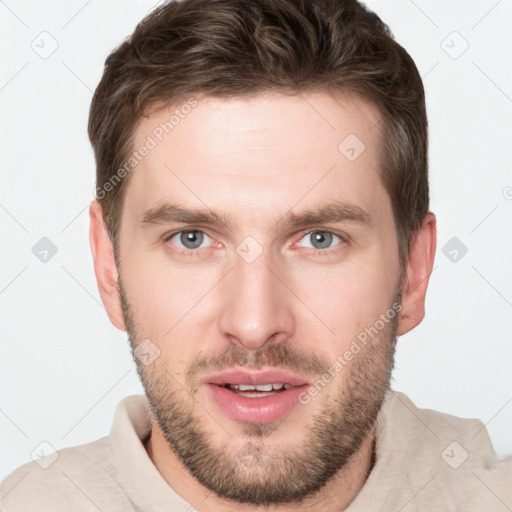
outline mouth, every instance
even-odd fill
[[[292,388],[292,384],[282,383],[274,383],[272,384],[249,385],[241,384],[224,384],[224,388],[240,396],[251,398],[258,398],[271,396],[275,394]]]
[[[306,390],[309,384],[305,378],[291,373],[273,369],[252,372],[245,370],[231,370],[210,376],[202,381],[209,396],[224,415],[236,421],[250,423],[270,423],[278,420],[289,413],[300,403],[298,399],[300,394]]]

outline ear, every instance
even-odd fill
[[[118,272],[115,259],[112,241],[110,239],[104,219],[102,207],[96,199],[91,204],[89,209],[90,223],[89,237],[93,258],[96,278],[100,295],[110,320],[114,326],[121,330],[126,331],[124,323],[118,287]]]
[[[402,289],[402,309],[400,314],[400,318],[396,334],[401,335],[407,333],[415,327],[423,320],[425,313],[425,297],[430,276],[432,271],[436,249],[437,236],[436,227],[436,220],[435,216],[432,212],[428,212],[425,217],[421,226],[415,234],[411,244],[406,274]]]

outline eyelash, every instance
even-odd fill
[[[325,256],[336,254],[341,251],[345,249],[348,242],[348,237],[344,235],[325,229],[312,229],[302,233],[298,241],[302,240],[305,237],[314,233],[318,233],[331,234],[340,239],[340,242],[333,247],[325,249],[306,248],[310,254]]]
[[[299,241],[305,237],[314,233],[326,233],[331,234],[339,238],[340,242],[332,248],[322,249],[307,248],[310,254],[326,256],[334,254],[344,249],[348,242],[348,237],[344,235],[325,229],[310,229],[310,230],[303,232],[298,240]],[[175,236],[184,233],[197,232],[202,233],[211,238],[204,230],[196,228],[191,228],[187,229],[182,229],[165,235],[163,241],[167,243]],[[188,256],[196,256],[200,255],[200,249],[192,249],[186,250],[177,248],[177,253]],[[291,245],[294,245],[299,242],[295,242]]]

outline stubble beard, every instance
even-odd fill
[[[134,357],[138,373],[146,393],[151,411],[171,449],[195,479],[220,497],[237,502],[260,506],[301,502],[319,491],[336,474],[345,468],[374,426],[390,383],[393,366],[398,318],[398,313],[385,326],[380,333],[355,354],[351,365],[343,368],[344,376],[341,387],[331,391],[331,396],[312,417],[305,429],[303,445],[269,450],[268,443],[274,432],[281,433],[286,427],[295,433],[294,414],[297,409],[308,406],[298,404],[287,417],[271,424],[242,424],[243,434],[220,445],[213,442],[212,433],[215,428],[213,415],[206,415],[210,423],[208,431],[198,413],[205,416],[203,408],[195,405],[191,398],[198,389],[196,375],[199,370],[227,368],[237,365],[254,367],[273,366],[315,374],[320,378],[324,370],[333,364],[312,356],[297,353],[293,348],[285,344],[267,346],[251,353],[239,346],[229,346],[222,354],[194,361],[187,373],[186,383],[179,383],[168,369],[162,356],[147,367]],[[125,323],[133,352],[144,338],[138,329],[120,279],[119,287]],[[396,294],[393,304],[400,303],[400,295]],[[335,385],[339,379],[329,383],[328,387]],[[323,389],[315,399],[322,399]]]

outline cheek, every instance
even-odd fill
[[[360,332],[374,324],[381,314],[385,313],[390,306],[393,296],[395,281],[395,277],[385,258],[375,253],[365,260],[356,261],[330,268],[326,266],[301,264],[300,269],[294,269],[295,278],[290,287],[294,290],[307,307],[316,315],[334,332],[332,348],[341,353]],[[306,322],[301,322],[306,330],[313,328],[313,324]]]
[[[137,336],[142,339],[149,338],[157,345],[172,367],[177,368],[181,361],[190,361],[198,351],[198,340],[206,340],[207,318],[211,317],[211,305],[209,299],[210,292],[218,280],[214,270],[208,273],[207,269],[172,265],[145,253],[135,257],[133,252],[132,255],[123,259],[122,272],[123,283],[136,327]]]

